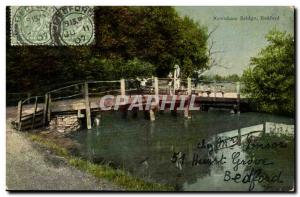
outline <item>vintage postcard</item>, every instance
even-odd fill
[[[295,10],[294,6],[264,7],[134,6],[7,6],[6,12],[6,186],[8,191],[109,191],[226,192],[295,192],[296,187],[295,160],[295,72]]]

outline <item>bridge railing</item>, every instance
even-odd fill
[[[47,94],[51,95],[51,100],[52,102],[62,100],[71,99],[82,98],[83,96],[84,91],[83,88],[84,83],[79,83],[75,84],[67,86],[60,88],[47,92]]]
[[[17,120],[12,124],[17,128],[15,129],[21,130],[21,128],[32,129],[36,128],[37,124],[36,125],[37,121],[40,125],[42,117],[43,119],[44,105],[45,100],[44,96],[33,96],[19,101],[18,103],[17,116]]]
[[[136,79],[125,79],[125,94],[130,96],[131,95],[139,94],[143,94],[140,84],[140,82]]]
[[[166,95],[166,94],[170,94],[171,91],[173,91],[172,84],[172,80],[168,78],[158,78],[158,84],[159,90],[159,94]]]
[[[44,103],[44,97],[42,96],[33,96],[29,97],[25,99],[21,100],[24,107],[24,105],[32,105],[36,103],[36,102],[39,103]]]
[[[192,80],[192,88],[193,92],[201,96],[218,97],[237,97],[237,95],[240,95],[241,89],[242,89],[244,85],[242,83],[238,82],[218,81],[200,81]]]
[[[120,80],[114,80],[112,81],[89,81],[87,82],[88,86],[88,93],[90,97],[101,97],[105,95],[116,95],[120,94]]]
[[[120,80],[114,80],[112,81],[89,81],[75,84],[60,88],[47,92],[47,94],[51,95],[51,100],[52,102],[71,99],[83,99],[85,95],[85,84],[87,84],[88,90],[88,95],[91,97],[100,97],[108,94],[113,95],[121,94],[120,93]]]

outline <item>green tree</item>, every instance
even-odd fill
[[[113,58],[117,57],[127,59],[137,58],[149,62],[155,66],[156,75],[160,77],[165,77],[173,68],[175,64],[179,64],[182,69],[183,77],[190,76],[197,70],[208,68],[207,45],[207,28],[200,25],[187,17],[181,18],[173,7],[156,7],[97,7],[95,19],[97,27],[96,32],[100,32],[97,35],[97,46],[94,51],[103,57]]]
[[[295,81],[295,68],[294,45],[294,40],[292,35],[274,30],[272,30],[265,36],[269,44],[265,48],[261,50],[257,57],[251,58],[251,64],[254,68],[249,68],[243,72],[242,81],[245,83],[244,94],[255,101],[258,109],[261,111],[280,113],[294,113]]]
[[[206,50],[207,38],[207,29],[196,23],[187,17],[181,18],[173,7],[136,7],[114,6],[112,7],[95,7],[94,19],[95,23],[95,44],[90,46],[10,46],[9,39],[7,39],[7,92],[30,92],[33,94],[42,94],[55,84],[61,84],[72,81],[89,80],[114,80],[123,77],[130,78],[134,78],[138,76],[144,76],[155,75],[159,77],[166,77],[170,71],[172,71],[175,64],[179,64],[182,69],[182,77],[191,76],[192,73],[200,68],[206,69],[208,59]],[[10,35],[9,11],[7,8],[7,38]]]
[[[240,79],[239,75],[235,74],[231,74],[233,75],[229,75],[225,77],[226,82],[227,81],[234,82],[240,81]]]
[[[177,41],[178,43],[176,59],[178,64],[180,65],[183,73],[183,77],[191,77],[195,72],[195,71],[208,69],[209,67],[208,63],[209,59],[207,51],[207,41],[208,39],[207,28],[201,26],[188,17],[184,17],[182,21],[179,26],[180,37]]]

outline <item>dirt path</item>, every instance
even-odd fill
[[[8,190],[119,190],[121,188],[105,180],[99,180],[92,176],[78,170],[66,164],[65,159],[53,155],[48,151],[37,147],[23,135],[26,134],[13,130],[10,123],[13,119],[15,108],[7,108],[7,113],[6,146],[6,182]]]

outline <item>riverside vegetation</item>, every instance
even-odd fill
[[[124,170],[122,169],[115,169],[107,165],[95,164],[87,160],[77,156],[71,155],[68,149],[62,146],[57,144],[54,140],[45,139],[45,138],[38,134],[29,134],[28,137],[30,140],[40,145],[41,146],[51,150],[55,154],[59,156],[64,157],[69,165],[73,166],[78,169],[86,172],[90,174],[99,179],[103,178],[108,180],[120,186],[128,191],[173,191],[176,189],[170,185],[166,185],[155,183],[147,182],[133,176]]]

